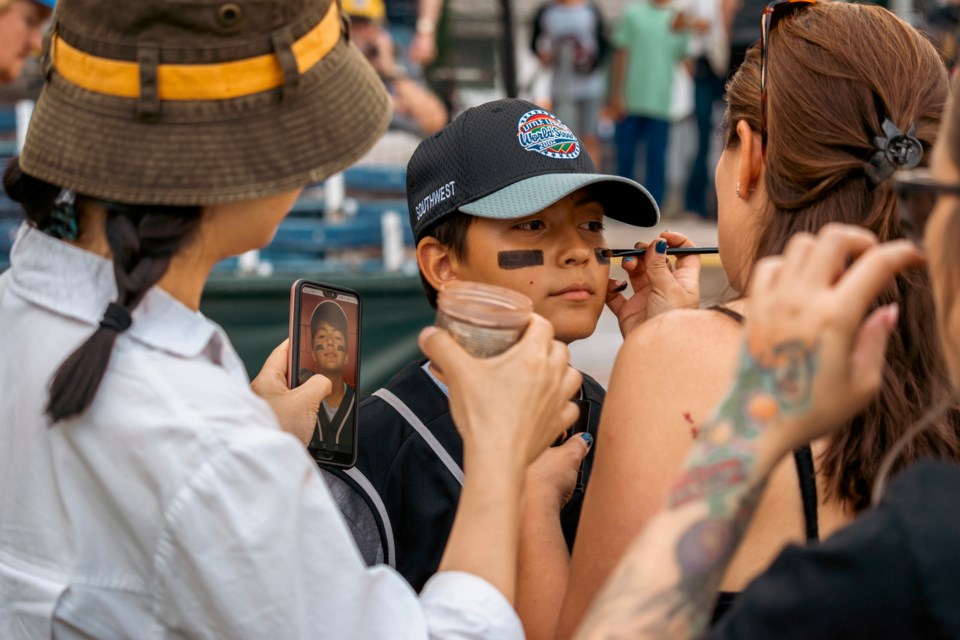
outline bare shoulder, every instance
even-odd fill
[[[632,357],[642,353],[646,358],[658,357],[682,364],[694,362],[716,361],[724,365],[738,353],[743,327],[730,317],[714,310],[699,309],[695,310],[678,310],[658,316],[638,327],[627,337],[621,351],[621,357]]]

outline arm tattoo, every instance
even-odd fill
[[[765,487],[766,475],[757,469],[758,441],[763,430],[779,418],[803,412],[810,404],[813,380],[817,365],[819,345],[794,341],[782,343],[767,351],[757,352],[748,341],[742,355],[736,382],[710,421],[703,428],[669,495],[666,509],[656,517],[630,549],[594,604],[579,633],[578,638],[697,637],[705,634],[719,583],[750,522]]]

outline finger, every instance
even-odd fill
[[[661,232],[661,237],[667,240],[669,246],[674,247],[692,247],[696,246],[695,243],[682,233],[665,230],[666,231]]]
[[[559,367],[567,367],[569,364],[569,350],[566,344],[556,340],[553,340],[548,353],[548,359],[551,365]]]
[[[813,252],[817,239],[811,234],[803,232],[794,234],[788,242],[782,254],[783,262],[780,272],[781,280],[799,280],[799,284],[805,284],[806,280],[803,274]]]
[[[749,299],[755,299],[759,297],[765,298],[767,292],[777,283],[779,274],[783,267],[784,259],[778,255],[761,259],[757,262],[752,271],[749,284]]]
[[[865,228],[849,225],[829,224],[822,229],[818,236],[817,241],[802,270],[809,282],[823,284],[832,284],[839,279],[850,263],[850,259],[860,255],[869,248],[877,244],[877,236]]]
[[[592,445],[593,441],[592,435],[586,432],[581,432],[569,438],[562,445],[556,448],[561,450],[570,457],[570,463],[573,468],[578,468],[589,451]]]
[[[626,297],[622,294],[616,293],[614,294],[608,294],[605,302],[608,308],[613,312],[616,317],[620,318],[620,313],[627,301]]]
[[[856,339],[851,359],[851,376],[865,396],[872,396],[880,386],[886,361],[886,348],[891,334],[898,322],[899,313],[898,304],[891,304],[875,310],[863,324]]]
[[[319,374],[312,376],[302,384],[294,389],[290,391],[292,397],[302,398],[303,402],[307,403],[310,408],[310,413],[315,413],[319,410],[321,402],[330,395],[332,388],[332,382],[325,376]]]
[[[687,276],[693,278],[698,278],[701,267],[701,259],[699,255],[693,254],[689,255],[680,255],[676,256],[676,267],[675,272],[682,271]],[[668,247],[695,247],[696,245],[691,240],[681,233],[669,231],[665,231],[661,233],[661,237],[668,241]]]
[[[578,394],[583,381],[582,374],[575,368],[571,366],[567,366],[563,374],[559,388],[563,398],[571,398]],[[568,423],[566,426],[569,427]]]
[[[653,289],[662,292],[667,291],[669,287],[675,284],[672,274],[671,266],[666,256],[667,240],[661,239],[654,243],[652,251],[648,250],[643,257],[646,275]]]
[[[627,281],[623,280],[613,279],[612,278],[608,280],[607,294],[607,298],[620,293],[626,289],[628,285]]]
[[[488,359],[492,362],[498,359],[506,361],[516,357],[521,352],[526,352],[534,354],[539,358],[550,354],[554,333],[553,324],[540,315],[533,313],[523,334],[517,342],[504,352]],[[510,367],[514,366],[504,362],[504,366]]]
[[[580,413],[579,407],[573,401],[566,401],[562,406],[561,410],[558,415],[558,426],[560,427],[558,433],[554,435],[554,439],[561,433],[575,424],[579,417]]]
[[[286,369],[288,364],[289,338],[287,338],[274,348],[267,358],[261,370],[262,373],[279,371],[281,375],[285,376]]]
[[[625,256],[621,262],[621,266],[627,274],[631,285],[635,292],[647,284],[646,271],[645,263],[635,256]]]
[[[852,322],[859,322],[882,289],[901,271],[907,268],[924,264],[924,257],[912,242],[904,240],[881,244],[869,249],[856,260],[837,285],[833,294],[840,307],[849,313],[845,314]]]
[[[518,344],[523,346],[530,345],[547,351],[553,342],[554,332],[553,325],[543,317],[534,313]]]
[[[454,372],[459,370],[471,358],[456,341],[449,332],[440,329],[434,326],[430,326],[423,329],[419,335],[418,342],[420,349],[436,368],[444,373],[444,376],[450,374],[455,376]]]

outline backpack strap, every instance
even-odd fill
[[[374,510],[376,518],[380,521],[382,537],[381,543],[384,549],[384,562],[390,566],[396,569],[396,561],[395,540],[389,516],[382,498],[364,474],[354,467],[338,470],[350,479],[365,500]]]
[[[391,406],[420,436],[437,456],[455,479],[462,487],[464,476],[463,471],[437,439],[409,407],[393,393],[386,389],[382,388],[372,393]]]

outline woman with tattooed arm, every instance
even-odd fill
[[[891,174],[898,168],[927,164],[948,89],[948,79],[934,48],[917,31],[881,7],[842,3],[773,2],[765,14],[765,46],[755,46],[728,87],[726,144],[716,172],[719,197],[719,241],[724,268],[734,288],[744,292],[757,277],[760,258],[782,253],[793,236],[817,232],[831,221],[859,225],[886,242],[904,235]],[[635,536],[660,509],[684,458],[708,438],[707,421],[735,375],[743,318],[752,319],[749,299],[740,299],[721,309],[672,312],[641,325],[626,341],[615,366],[596,447],[596,467],[584,504],[578,539],[572,555],[568,590],[560,619],[561,637],[569,636]],[[837,431],[775,465],[742,544],[707,598],[717,600],[715,620],[731,607],[735,596],[789,544],[829,537],[869,505],[870,491],[885,453],[910,424],[950,388],[937,336],[930,285],[924,272],[904,272],[882,290],[875,306],[898,303],[900,312],[887,354],[879,393]],[[959,414],[954,409],[937,417],[933,427],[913,441],[897,462],[899,468],[925,455],[960,458]],[[798,376],[806,364],[794,351],[778,355],[795,366],[788,370]],[[798,287],[792,303],[803,308],[817,304]],[[687,492],[702,490],[700,475],[689,476]],[[716,470],[736,479],[737,468],[723,465]],[[784,381],[787,389],[799,384],[791,377]]]
[[[849,424],[849,417],[871,401],[882,384],[885,350],[891,345],[900,310],[894,304],[876,308],[864,322],[863,317],[896,271],[921,262],[920,252],[904,240],[875,246],[875,239],[857,229],[832,226],[815,239],[805,234],[793,239],[782,258],[766,258],[756,266],[738,375],[727,397],[708,422],[672,488],[667,505],[634,544],[592,608],[578,638],[592,638],[689,637],[703,635],[714,592],[755,511],[755,497],[770,480],[769,472],[792,448]],[[947,109],[929,169],[902,170],[892,177],[902,202],[901,211],[906,234],[925,252],[937,309],[929,310],[936,318],[952,385],[929,405],[927,413],[907,429],[886,457],[873,490],[874,507],[819,547],[789,548],[743,592],[737,607],[712,632],[709,638],[819,638],[960,638],[960,558],[955,545],[960,536],[960,464],[929,460],[916,462],[887,486],[887,474],[956,400],[960,383],[960,270],[955,248],[960,244],[960,100],[954,99]],[[954,97],[960,89],[960,77],[953,82]],[[699,489],[691,492],[694,477]]]

